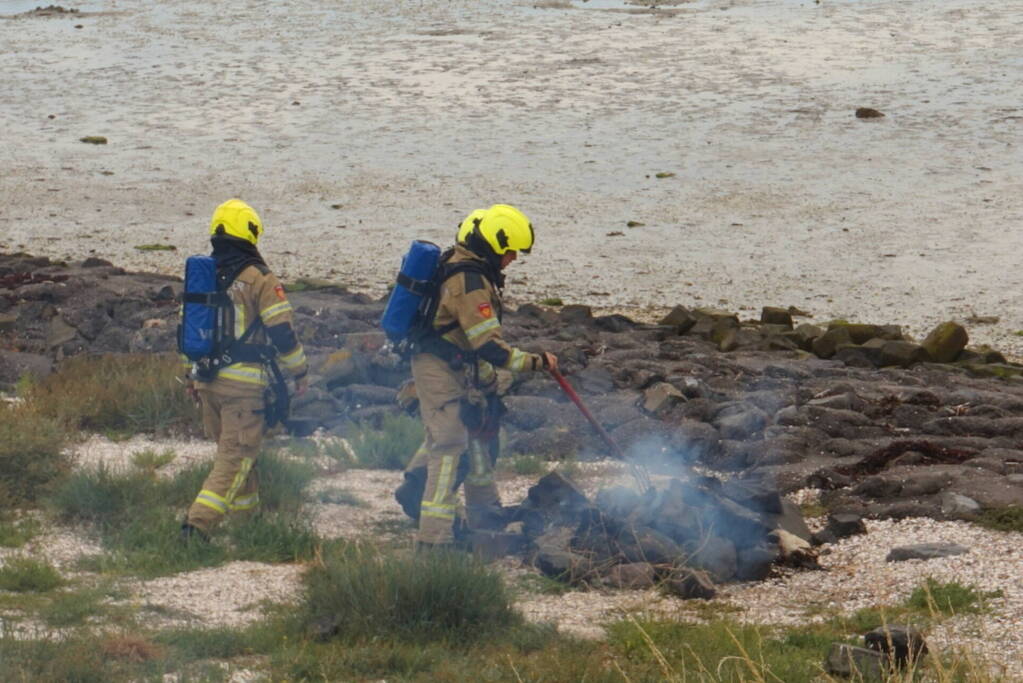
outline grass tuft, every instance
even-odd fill
[[[15,548],[23,547],[26,543],[37,535],[40,529],[40,524],[37,520],[30,518],[24,518],[17,520],[0,519],[0,547]]]
[[[76,356],[64,361],[55,373],[27,389],[26,406],[35,414],[58,421],[68,429],[115,433],[164,432],[175,430],[198,431],[199,421],[198,410],[175,379],[180,372],[180,361],[172,354],[112,354],[98,356],[86,355]]]
[[[5,564],[0,570],[0,589],[16,592],[46,592],[58,587],[65,582],[53,566],[46,562],[27,557],[16,556],[7,558]]]
[[[420,420],[404,415],[388,415],[383,418],[381,428],[377,430],[363,424],[351,440],[351,445],[358,458],[357,468],[402,470],[411,459],[423,440],[424,431]]]
[[[301,513],[305,487],[316,472],[312,465],[270,451],[261,455],[254,470],[259,477],[261,506],[258,512],[245,516],[229,516],[217,541],[210,544],[181,544],[180,525],[185,511],[194,499],[212,465],[207,463],[186,468],[167,478],[156,478],[150,473],[136,470],[115,473],[103,468],[73,473],[53,495],[52,504],[59,518],[65,522],[89,524],[96,531],[106,552],[82,559],[80,569],[133,574],[152,577],[216,565],[232,559],[284,562],[311,557],[318,540]]]
[[[976,520],[976,523],[983,527],[999,531],[1014,532],[1023,532],[1023,506],[1008,506],[1008,507],[989,509],[983,511]]]
[[[63,450],[66,443],[66,435],[59,422],[53,418],[39,414],[26,405],[10,405],[3,402],[0,406],[0,506],[9,507],[33,501],[53,482],[70,469],[70,456]]]
[[[906,602],[908,607],[924,611],[933,611],[946,616],[967,613],[982,613],[988,609],[987,601],[1004,596],[1002,590],[984,591],[955,582],[941,583],[928,576],[923,585],[916,588]]]
[[[327,548],[320,562],[307,572],[305,601],[302,610],[304,624],[311,626],[327,622],[336,626],[338,638],[355,641],[369,638],[421,643],[439,641],[463,644],[500,637],[500,633],[521,625],[521,617],[512,609],[510,597],[501,578],[472,558],[456,552],[434,552],[418,554],[384,554],[360,544]]]

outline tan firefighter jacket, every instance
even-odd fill
[[[543,358],[538,354],[526,352],[511,346],[502,337],[501,317],[503,312],[501,299],[494,285],[480,273],[469,271],[455,274],[442,283],[437,311],[433,324],[434,330],[443,331],[441,338],[463,351],[474,353],[479,362],[480,384],[487,385],[495,382],[494,367],[514,371],[534,371],[543,369]],[[448,264],[469,260],[483,261],[465,246],[457,245]]]
[[[298,340],[293,327],[293,309],[278,278],[264,266],[250,264],[237,276],[227,291],[234,306],[234,339],[239,340],[257,317],[263,323],[246,339],[246,343],[272,345],[277,353],[277,362],[282,370],[297,379],[303,377],[309,369],[303,347]],[[272,378],[268,368],[259,363],[237,362],[220,369],[214,381],[208,384],[199,383],[200,388],[208,388],[222,395],[241,397],[262,395]]]

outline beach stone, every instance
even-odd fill
[[[644,391],[642,404],[643,410],[652,415],[657,415],[667,411],[676,405],[685,401],[685,397],[680,390],[671,384],[666,382],[660,382],[649,387]]]
[[[812,341],[811,346],[812,352],[816,355],[822,358],[829,358],[834,355],[840,346],[852,344],[852,337],[846,327],[835,327],[828,330]]]
[[[710,600],[716,596],[717,591],[711,578],[706,572],[690,568],[676,568],[672,573],[662,584],[664,588],[669,594],[685,599],[701,599]]]
[[[880,653],[870,649],[858,647],[842,643],[833,643],[824,664],[825,673],[846,678],[853,678],[858,681],[874,683],[879,683],[885,679],[884,656]]]
[[[964,327],[952,321],[948,321],[937,325],[927,336],[922,344],[922,346],[932,360],[939,363],[948,363],[954,361],[967,344],[969,339],[967,332]]]
[[[964,495],[948,491],[941,494],[940,505],[941,512],[948,517],[954,519],[960,519],[967,518],[978,515],[982,509],[981,505],[973,499]]]
[[[910,663],[917,664],[922,656],[928,654],[928,648],[922,633],[914,627],[895,624],[888,624],[876,628],[864,635],[865,645],[870,649],[883,654],[897,666],[902,667]]]
[[[777,307],[766,306],[762,308],[760,322],[764,324],[781,325],[791,330],[793,326],[793,321],[791,313],[788,309]]]
[[[901,546],[892,549],[886,557],[886,562],[899,562],[914,559],[925,560],[956,556],[968,553],[970,549],[959,544],[951,543],[934,542]]]
[[[675,306],[670,312],[659,321],[660,325],[673,327],[677,328],[677,333],[681,335],[690,331],[697,321],[696,319],[688,309],[682,306]]]

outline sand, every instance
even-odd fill
[[[500,201],[519,205],[537,224],[537,249],[512,267],[508,297],[517,304],[549,297],[650,314],[675,304],[721,306],[754,318],[762,305],[795,305],[822,321],[835,317],[902,325],[918,337],[946,318],[967,322],[973,340],[1023,355],[1017,232],[1023,220],[1022,86],[1023,16],[1018,3],[934,0],[700,0],[648,8],[616,0],[391,0],[204,3],[89,0],[75,14],[10,16],[0,19],[0,120],[3,126],[0,184],[0,248],[73,259],[95,254],[134,269],[179,272],[184,255],[204,250],[207,217],[221,200],[240,195],[260,210],[268,229],[261,248],[284,277],[325,276],[374,294],[384,291],[408,242],[416,237],[447,243],[468,210]],[[0,13],[11,15],[37,3],[3,0]],[[884,118],[858,119],[857,107],[874,107]],[[145,244],[171,244],[177,251],[138,251]],[[79,142],[88,135],[107,136],[106,146]]]

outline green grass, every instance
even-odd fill
[[[170,450],[165,450],[159,453],[152,450],[146,450],[135,453],[131,457],[131,461],[134,466],[142,470],[153,472],[163,466],[173,461],[176,456],[174,452]]]
[[[563,306],[563,300],[558,297],[547,297],[539,301],[540,305],[549,306]]]
[[[983,527],[999,531],[1016,532],[1023,532],[1023,506],[1008,506],[1008,507],[984,510],[975,521]]]
[[[56,628],[64,628],[83,624],[91,617],[96,617],[107,613],[103,603],[106,597],[104,591],[94,588],[62,591],[54,595],[52,601],[40,610],[40,616],[47,625]]]
[[[404,415],[387,415],[382,422],[381,429],[374,429],[367,425],[362,425],[350,441],[358,460],[355,466],[360,468],[402,470],[411,459],[423,441],[424,432],[420,420]]]
[[[59,421],[68,431],[86,430],[104,433],[162,433],[172,431],[199,432],[199,412],[175,378],[181,373],[180,362],[176,356],[169,354],[112,354],[97,356],[82,355],[65,360],[56,372],[26,390],[26,408],[36,415]]]
[[[70,476],[52,497],[52,506],[58,518],[67,523],[83,523],[92,527],[104,547],[104,553],[82,558],[78,568],[93,571],[121,573],[152,577],[211,566],[238,559],[279,562],[311,558],[319,541],[301,512],[305,487],[316,472],[311,465],[270,451],[261,455],[256,466],[260,482],[261,507],[256,513],[241,517],[229,516],[211,544],[182,544],[179,537],[181,519],[194,499],[210,469],[210,464],[189,467],[168,478],[155,477],[149,472],[135,470],[127,473],[113,473],[103,468],[77,472]]]
[[[6,559],[0,570],[0,590],[6,590],[16,592],[46,592],[58,587],[65,582],[57,570],[49,563],[29,557],[13,556]]]
[[[337,618],[338,637],[347,641],[360,640],[370,633],[381,639],[420,643],[435,641],[465,643],[500,637],[502,632],[521,625],[522,619],[511,607],[511,601],[501,577],[464,554],[455,552],[384,553],[364,545],[338,545],[324,552],[321,562],[312,568],[306,576],[307,590],[302,610],[302,620],[308,626]]]
[[[928,577],[923,585],[916,588],[906,602],[906,606],[923,612],[934,612],[947,616],[966,613],[980,613],[988,611],[988,601],[1004,596],[1002,590],[982,591],[974,587],[964,585],[954,582],[942,583]]]
[[[41,415],[26,405],[12,405],[0,402],[0,507],[11,507],[33,502],[55,481],[70,469],[70,456],[63,450],[67,441],[67,437],[59,422],[51,417]]]
[[[18,520],[0,519],[0,547],[14,548],[18,548],[22,547],[39,533],[40,529],[40,524],[37,520],[30,518],[23,518]]]

